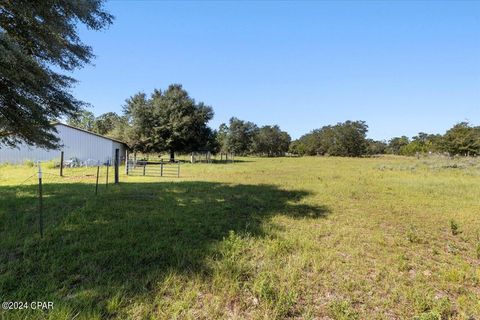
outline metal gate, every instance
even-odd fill
[[[157,162],[153,162],[145,161],[141,160],[137,161],[129,159],[126,165],[126,174],[132,176],[145,176],[168,177],[179,177],[180,173],[180,162],[162,162],[164,161]]]

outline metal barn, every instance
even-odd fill
[[[113,161],[116,149],[119,149],[119,157],[121,161],[125,158],[126,146],[123,142],[78,128],[61,123],[56,123],[55,125],[60,142],[61,147],[56,150],[48,150],[24,145],[20,145],[15,148],[2,147],[0,150],[0,163],[9,163],[16,164],[24,162],[25,160],[42,161],[46,161],[55,159],[59,159],[63,150],[65,160],[75,158],[79,161],[83,162],[98,163],[104,163],[109,160]]]

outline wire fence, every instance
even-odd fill
[[[89,165],[63,168],[62,176],[60,168],[56,168],[49,163],[37,162],[27,177],[14,186],[1,186],[0,198],[3,203],[2,207],[8,209],[10,222],[6,221],[16,228],[22,225],[32,232],[38,232],[43,238],[45,230],[57,224],[67,214],[84,206],[98,196],[107,193],[110,186],[118,181],[118,166],[111,166],[109,161],[101,165]]]

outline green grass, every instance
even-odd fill
[[[122,176],[120,186],[100,186],[98,196],[94,195],[94,169],[67,169],[65,178],[56,177],[56,169],[46,167],[44,177],[45,237],[39,238],[35,177],[27,179],[37,168],[0,166],[0,301],[54,301],[54,309],[47,312],[35,310],[0,311],[0,317],[7,319],[163,319],[215,319],[234,318],[270,319],[279,318],[328,319],[479,319],[480,312],[480,161],[471,159],[421,159],[394,157],[360,159],[307,157],[270,159],[243,158],[236,164],[182,164],[181,178],[130,177]],[[99,181],[105,179],[103,170]]]

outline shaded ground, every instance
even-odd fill
[[[78,312],[90,312],[97,315],[114,315],[117,310],[109,310],[108,297],[121,296],[124,301],[144,295],[150,291],[170,273],[196,274],[207,278],[212,272],[204,259],[220,255],[217,243],[230,235],[247,235],[254,238],[265,237],[269,232],[263,228],[272,215],[284,215],[294,218],[308,217],[315,218],[323,217],[328,211],[326,207],[305,205],[297,203],[309,193],[305,191],[285,191],[271,185],[232,185],[208,182],[132,183],[110,186],[108,191],[102,189],[98,197],[92,196],[92,185],[78,184],[44,184],[44,198],[45,236],[41,240],[38,235],[37,201],[34,186],[12,187],[0,187],[2,199],[0,232],[3,239],[0,268],[0,296],[2,301],[24,301],[51,300],[65,309],[65,314],[70,316]],[[8,311],[10,316],[25,311]]]

